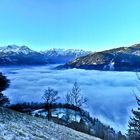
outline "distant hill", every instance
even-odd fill
[[[89,52],[81,50],[67,49],[69,50],[61,49],[52,49],[44,51],[39,52],[32,50],[26,46],[8,45],[9,46],[1,47],[0,48],[0,65],[38,65],[51,64],[66,63],[73,60],[78,57],[81,56],[87,55]]]
[[[122,47],[108,50],[99,52],[91,53],[85,56],[81,57],[78,58],[73,61],[70,62],[62,66],[57,67],[60,68],[76,68],[92,70],[107,70],[124,71],[135,71],[140,70],[140,44],[136,44],[129,47]]]
[[[47,121],[47,119],[45,119],[34,117],[24,114],[13,111],[8,109],[0,108],[0,140],[41,140],[82,140],[99,140],[101,139],[76,131],[71,129],[64,126],[59,125],[52,122]]]

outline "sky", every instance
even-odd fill
[[[133,45],[133,44],[140,43],[140,0],[0,0],[0,46],[10,45],[14,44],[19,45],[26,45],[35,50],[44,50],[52,48],[70,48],[83,49],[97,51],[117,47]]]

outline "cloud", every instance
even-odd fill
[[[96,71],[92,71],[76,69],[62,70],[53,70],[48,66],[39,66],[37,67],[19,67],[1,68],[1,71],[11,80],[11,84],[9,89],[4,92],[10,99],[12,103],[22,102],[26,102],[30,101],[39,102],[43,101],[42,97],[45,89],[49,86],[54,88],[58,90],[61,97],[63,97],[72,86],[75,81],[78,81],[80,85],[82,90],[82,94],[88,98],[88,106],[87,110],[89,110],[93,117],[97,117],[105,123],[112,124],[116,128],[122,129],[126,128],[131,109],[136,106],[135,98],[132,91],[136,89],[138,82],[135,72],[116,72]]]

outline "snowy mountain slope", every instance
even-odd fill
[[[1,47],[0,48],[0,65],[29,65],[48,64],[66,63],[73,60],[78,57],[81,56],[83,56],[89,54],[89,52],[81,50],[71,49],[52,49],[40,52],[39,52],[32,50],[26,46],[8,45],[9,46]]]
[[[13,45],[9,45],[5,47],[0,47],[0,65],[7,65],[5,66],[10,65],[38,65],[47,64],[48,62],[41,54],[37,52],[32,50],[26,46],[19,46]]]
[[[49,122],[45,119],[33,117],[28,115],[16,112],[8,109],[0,108],[0,140],[41,140],[100,140],[100,139],[84,134],[63,126],[56,124],[52,122]]]
[[[70,62],[65,65],[60,67],[61,68],[76,68],[87,69],[104,70],[108,70],[125,71],[135,71],[140,70],[140,44],[136,44],[129,47],[123,47],[107,50],[99,52],[91,53],[85,56],[81,57],[78,58],[73,61]]]
[[[30,53],[34,53],[35,51],[32,50],[26,46],[20,46],[20,47],[16,45],[9,45],[5,47],[0,47],[0,53],[6,53],[4,54],[8,53],[11,54],[9,53],[21,54],[25,54],[26,55]]]

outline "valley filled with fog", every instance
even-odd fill
[[[88,98],[88,104],[85,109],[89,111],[92,116],[97,118],[102,121],[102,122],[112,126],[118,130],[126,131],[127,127],[127,123],[131,113],[132,108],[136,107],[136,103],[134,93],[140,95],[137,89],[138,86],[140,86],[140,82],[137,77],[135,72],[124,72],[106,71],[84,70],[78,69],[58,70],[52,69],[56,66],[51,65],[49,66],[44,66],[10,67],[0,67],[0,71],[7,76],[7,78],[11,80],[10,87],[4,92],[9,98],[11,103],[28,102],[41,102],[43,101],[42,97],[44,93],[44,90],[48,87],[52,87],[58,91],[61,98],[60,102],[63,102],[64,95],[72,88],[74,82],[76,81],[80,84],[81,92],[84,96]]]

